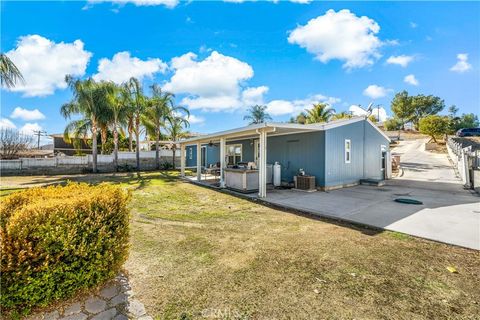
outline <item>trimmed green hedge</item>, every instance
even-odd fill
[[[9,195],[0,200],[1,293],[0,300],[1,306],[8,309],[28,309],[34,306],[43,306],[57,299],[67,298],[79,290],[95,286],[116,275],[127,258],[129,237],[129,213],[127,207],[129,195],[119,187],[103,184],[96,186],[71,183],[66,186],[54,186],[43,188],[34,188]]]

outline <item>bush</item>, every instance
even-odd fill
[[[384,126],[385,130],[390,131],[400,130],[402,127],[402,121],[396,118],[389,118],[391,119],[387,119],[384,123]]]
[[[436,138],[448,132],[450,127],[450,119],[445,116],[434,115],[430,115],[423,118],[419,120],[419,129],[421,133],[426,134],[430,136],[434,142],[437,142]]]
[[[54,186],[43,188],[34,188],[7,196],[0,202],[1,277],[0,281],[2,290],[0,304],[3,308],[27,310],[34,306],[44,306],[56,299],[67,298],[79,290],[95,286],[115,276],[119,271],[128,256],[129,218],[127,207],[129,195],[119,187],[103,184],[96,186],[71,183],[66,186]]]

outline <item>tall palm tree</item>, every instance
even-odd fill
[[[314,104],[312,109],[308,110],[307,109],[307,114],[306,123],[310,124],[315,123],[328,122],[331,118],[332,116],[335,112],[335,110],[325,103],[316,103],[318,104]]]
[[[114,165],[115,171],[118,171],[118,160],[119,138],[119,130],[121,125],[126,122],[128,111],[130,104],[130,98],[129,91],[125,90],[125,87],[119,86],[112,82],[105,83],[105,88],[107,92],[107,101],[110,112],[111,117],[110,126],[112,128],[114,147],[113,154],[114,152]]]
[[[167,134],[173,143],[172,147],[173,157],[173,168],[175,171],[176,165],[175,163],[176,159],[177,141],[183,138],[188,137],[188,132],[184,131],[184,126],[185,128],[189,127],[189,121],[184,118],[180,116],[174,114],[167,118],[167,124],[166,128]]]
[[[253,106],[251,106],[248,110],[249,114],[244,116],[243,120],[247,120],[250,121],[249,124],[256,124],[263,123],[269,120],[272,120],[271,116],[266,112],[267,106],[257,105]]]
[[[77,134],[81,132],[84,133],[89,129],[92,135],[92,162],[93,172],[97,172],[97,137],[100,121],[103,117],[105,113],[105,104],[103,100],[106,96],[103,88],[100,86],[91,78],[84,80],[76,79],[69,75],[67,75],[65,80],[73,93],[73,99],[69,102],[62,105],[60,113],[67,119],[70,119],[72,115],[80,114],[84,118],[80,120],[75,120],[68,124],[65,133],[72,131]]]
[[[143,122],[149,135],[155,137],[156,149],[155,147],[156,168],[160,170],[160,145],[161,129],[165,128],[167,120],[171,117],[177,116],[181,111],[189,116],[189,112],[188,109],[183,107],[174,105],[174,95],[168,92],[163,92],[158,85],[154,84],[152,87],[152,98],[148,99],[146,105]]]
[[[18,81],[24,83],[24,79],[20,71],[13,62],[9,59],[7,55],[3,53],[0,53],[0,73],[1,85],[10,88],[14,87]]]
[[[132,107],[134,130],[136,141],[136,164],[137,170],[140,170],[140,127],[141,121],[145,108],[145,104],[146,100],[144,95],[142,86],[137,78],[132,77],[126,84],[126,88],[129,90],[132,103],[131,105]]]

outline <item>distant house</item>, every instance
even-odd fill
[[[63,134],[53,134],[49,136],[53,138],[53,152],[55,155],[62,154],[69,156],[77,155],[78,153],[85,154],[91,154],[92,152],[91,146],[89,144],[90,138],[85,138],[80,140],[79,143],[80,144],[78,149],[75,148],[72,142],[65,142]]]
[[[248,180],[256,186],[260,197],[266,197],[267,183],[272,181],[272,165],[277,162],[281,165],[281,181],[286,184],[292,184],[296,176],[302,171],[307,175],[314,176],[317,188],[325,190],[357,184],[362,179],[385,179],[389,170],[389,147],[390,139],[371,121],[361,117],[316,124],[262,123],[187,139],[180,142],[182,150],[182,159],[181,164],[182,172],[188,167],[197,167],[197,181],[201,180],[202,168],[218,167],[220,172],[220,187],[227,187],[235,182],[227,179],[239,179]],[[237,178],[231,174],[233,169],[249,173]]]

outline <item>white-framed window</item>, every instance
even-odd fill
[[[226,148],[226,155],[227,165],[234,165],[242,161],[242,145],[240,144],[235,144],[233,145],[227,145]]]
[[[351,163],[351,140],[349,139],[345,139],[344,154],[345,152],[345,163]]]
[[[193,149],[191,146],[189,149],[189,159],[192,160],[193,158]]]

